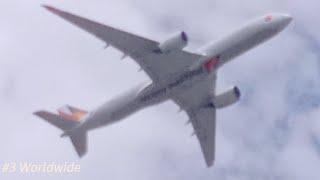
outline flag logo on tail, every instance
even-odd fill
[[[84,110],[80,109],[67,105],[66,105],[62,107],[57,110],[60,116],[63,118],[70,120],[76,121],[80,121],[88,112]]]

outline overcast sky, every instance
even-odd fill
[[[315,0],[262,0],[258,1],[246,0],[239,2],[228,0],[163,0],[159,1],[149,0],[49,0],[45,1],[4,0],[0,2],[0,112],[1,116],[0,135],[0,164],[4,162],[76,162],[81,164],[81,174],[54,174],[49,176],[45,174],[23,175],[18,173],[8,174],[0,174],[0,179],[69,179],[139,179],[143,180],[156,179],[217,179],[221,180],[274,179],[284,180],[319,179],[320,155],[320,80],[319,76],[320,46],[319,2]],[[282,12],[290,14],[296,19],[286,30],[273,39],[226,65],[218,73],[218,92],[236,84],[240,88],[243,96],[237,105],[218,111],[217,116],[216,159],[214,168],[206,168],[197,139],[190,136],[193,127],[184,125],[187,120],[186,113],[177,113],[178,107],[171,101],[136,113],[118,124],[97,130],[89,134],[89,152],[82,160],[78,159],[69,141],[59,137],[61,132],[33,115],[32,112],[41,109],[54,110],[64,104],[68,104],[90,110],[131,87],[148,79],[144,72],[137,72],[139,68],[130,58],[120,62],[121,53],[111,48],[103,50],[104,43],[99,40],[44,10],[40,5],[44,3],[150,38],[160,41],[176,31],[185,30],[190,38],[189,50],[194,50],[231,31],[255,17],[272,12]]]

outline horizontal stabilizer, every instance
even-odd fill
[[[70,139],[79,157],[82,157],[86,154],[87,150],[87,132],[84,132],[80,130],[81,131],[77,131],[71,134],[73,135],[70,135]]]
[[[62,130],[68,130],[76,126],[78,123],[77,121],[73,121],[71,120],[65,119],[59,115],[57,115],[47,111],[38,111],[33,114],[43,119],[49,123],[53,125]]]
[[[63,130],[64,131],[69,130],[75,127],[80,121],[88,112],[84,110],[67,105],[58,109],[58,114],[56,114],[46,111],[38,111],[33,114],[36,115],[41,118],[53,125]]]
[[[61,108],[57,109],[58,113],[56,114],[46,111],[38,111],[33,114],[43,119],[49,123],[66,132],[62,135],[68,136],[70,139],[79,157],[81,157],[86,154],[87,150],[87,132],[80,129],[75,129],[80,123],[81,119],[89,112],[67,105]]]

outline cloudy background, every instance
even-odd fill
[[[0,135],[0,164],[7,162],[76,162],[81,164],[81,174],[0,174],[0,179],[78,179],[139,179],[143,180],[156,179],[217,179],[221,180],[246,179],[291,179],[319,179],[320,155],[320,65],[320,47],[319,2],[315,0],[262,0],[258,1],[204,0],[195,1],[177,0],[90,0],[50,0],[46,1],[2,0],[0,4],[0,112],[1,116]],[[277,37],[230,63],[219,71],[218,91],[233,85],[239,86],[243,95],[241,101],[234,106],[218,111],[217,122],[216,162],[213,168],[206,168],[196,137],[190,137],[193,127],[184,125],[188,117],[183,113],[177,114],[178,107],[171,102],[143,110],[115,125],[89,133],[89,154],[79,161],[68,140],[59,138],[60,131],[33,116],[32,112],[44,108],[52,111],[66,103],[89,110],[135,85],[148,79],[143,72],[137,73],[138,67],[130,58],[120,62],[121,53],[111,48],[104,50],[102,42],[39,7],[44,3],[50,4],[62,9],[138,34],[160,41],[170,34],[179,30],[186,30],[191,40],[188,50],[194,50],[236,28],[252,18],[271,12],[288,12],[295,18],[294,23]]]

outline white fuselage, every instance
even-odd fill
[[[289,16],[278,14],[272,14],[272,15],[259,18],[238,29],[226,37],[222,38],[203,49],[202,53],[206,56],[202,59],[185,71],[177,74],[176,76],[165,80],[160,84],[156,83],[147,83],[139,86],[104,104],[84,118],[79,128],[84,128],[85,130],[89,130],[104,126],[118,121],[126,117],[139,110],[149,106],[157,104],[169,99],[181,91],[196,85],[203,79],[213,75],[219,67],[238,56],[247,51],[271,38],[277,34],[287,26],[291,20]],[[202,65],[208,60],[214,58],[218,58],[219,62],[212,71],[209,71]]]

